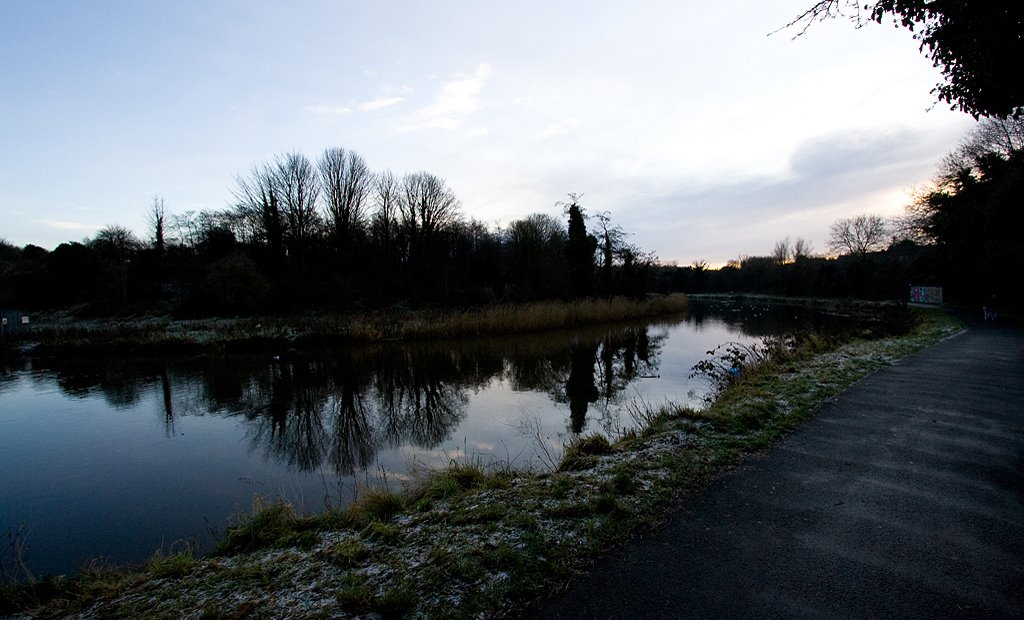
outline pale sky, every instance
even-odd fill
[[[0,1],[0,238],[52,248],[63,241],[84,239],[106,224],[121,224],[145,235],[145,213],[154,195],[162,196],[170,213],[230,206],[235,176],[278,153],[300,151],[314,160],[325,147],[339,146],[359,152],[375,171],[430,172],[444,178],[462,201],[464,214],[495,226],[539,211],[562,217],[556,203],[577,192],[589,213],[607,211],[639,247],[685,265],[698,258],[717,265],[742,255],[765,255],[782,237],[806,237],[822,253],[830,222],[859,213],[899,214],[913,189],[927,184],[940,160],[974,124],[969,116],[935,104],[930,90],[940,77],[907,31],[885,24],[855,29],[847,22],[820,23],[795,41],[789,31],[767,36],[811,4],[812,0],[749,1],[722,3],[663,2],[305,1]]]

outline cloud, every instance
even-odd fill
[[[397,128],[401,132],[409,132],[432,128],[447,129],[457,129],[461,124],[462,118],[474,113],[479,108],[479,95],[484,85],[493,72],[491,66],[482,62],[472,75],[457,78],[444,83],[432,104],[418,110],[412,122]]]
[[[555,123],[552,123],[546,126],[542,133],[542,137],[545,139],[550,138],[554,136],[568,133],[581,125],[581,120],[574,118],[567,118]]]
[[[634,188],[634,194],[646,194],[644,210],[621,212],[620,218],[625,228],[637,232],[640,246],[656,250],[666,258],[702,257],[717,265],[738,254],[770,252],[773,241],[788,236],[806,238],[822,249],[829,224],[837,218],[868,212],[886,216],[898,213],[907,202],[909,186],[930,174],[937,162],[938,138],[923,131],[896,132],[847,134],[810,139],[797,147],[789,157],[788,173],[737,178],[730,184],[694,180],[668,187]]]
[[[403,97],[380,97],[375,99],[353,104],[353,106],[308,105],[303,108],[308,113],[326,116],[347,116],[352,114],[356,111],[363,112],[372,112],[395,105],[405,100]]]
[[[354,111],[348,107],[329,106],[317,105],[313,105],[309,106],[305,106],[304,111],[316,114],[338,116],[345,116],[350,114]]]
[[[363,102],[357,105],[357,108],[361,111],[374,111],[395,105],[405,100],[403,97],[382,97],[369,101]]]
[[[934,167],[937,150],[927,135],[909,131],[893,133],[834,136],[810,140],[800,145],[789,158],[789,174],[741,178],[727,184],[704,185],[692,183],[669,192],[669,201],[681,206],[686,205],[689,211],[718,218],[723,215],[739,221],[749,217],[776,217],[843,203],[856,202],[866,196],[895,187],[907,187],[909,179],[919,179]]]
[[[90,231],[99,229],[100,227],[96,225],[67,221],[56,220],[35,220],[32,222],[51,228],[59,230],[76,231]]]

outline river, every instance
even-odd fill
[[[692,366],[721,342],[750,340],[831,320],[798,307],[755,305],[711,308],[693,304],[689,317],[668,321],[503,338],[350,347],[342,349],[169,359],[71,359],[5,358],[0,365],[0,551],[15,541],[34,575],[72,573],[97,557],[115,564],[140,562],[182,540],[208,550],[230,520],[252,509],[254,497],[285,498],[305,513],[345,505],[368,484],[397,488],[429,470],[466,458],[494,467],[548,469],[574,435],[598,432],[614,438],[635,425],[632,410],[669,403],[699,405],[709,385],[690,375]],[[10,548],[0,560],[10,572]]]

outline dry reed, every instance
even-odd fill
[[[687,311],[687,299],[682,293],[637,300],[623,298],[541,302],[490,306],[458,311],[405,310],[352,316],[333,314],[293,317],[252,317],[232,319],[205,319],[180,321],[150,317],[104,321],[56,320],[39,322],[30,338],[45,345],[60,347],[136,348],[165,347],[206,348],[242,343],[292,343],[323,344],[335,342],[382,342],[399,340],[457,338],[525,333],[676,315]]]

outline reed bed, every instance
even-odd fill
[[[397,310],[356,315],[330,314],[284,317],[256,317],[179,320],[157,317],[124,318],[105,320],[80,320],[56,317],[39,321],[28,338],[47,348],[71,348],[105,350],[165,349],[186,352],[209,349],[331,345],[349,342],[370,343],[406,340],[460,338],[538,332],[683,314],[687,308],[687,298],[681,293],[638,300],[622,298],[498,305],[455,311],[423,310]]]
[[[542,302],[491,306],[454,312],[430,313],[390,316],[368,321],[355,319],[348,326],[347,333],[353,340],[372,341],[383,339],[451,338],[490,335],[504,335],[571,328],[581,326],[649,318],[684,313],[687,308],[687,299],[682,293],[639,300],[621,298]]]

